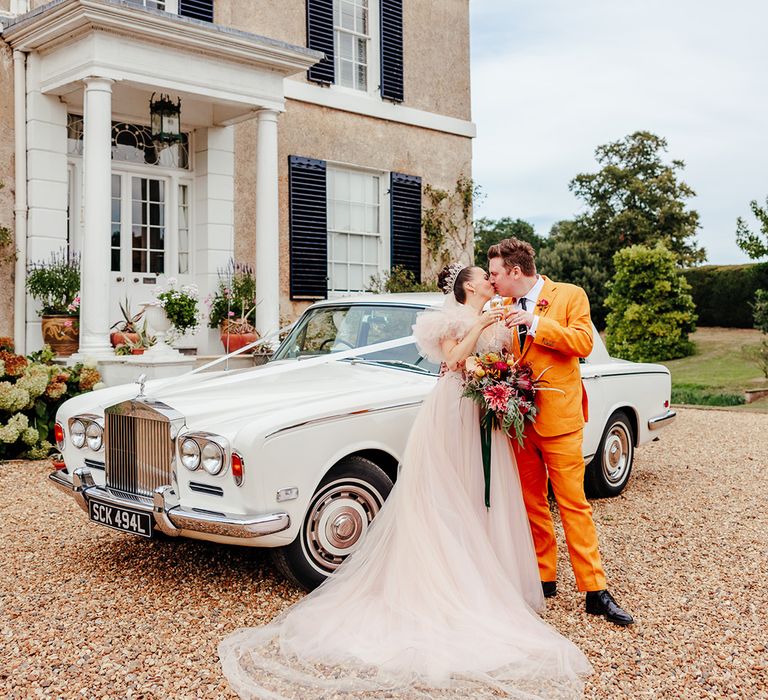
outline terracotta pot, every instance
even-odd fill
[[[113,331],[110,335],[110,341],[113,348],[119,345],[126,345],[130,343],[138,343],[140,339],[140,335],[137,333],[131,332]]]
[[[131,354],[134,355],[140,355],[144,354],[146,348],[140,347],[137,348],[131,348]]]
[[[242,333],[238,334],[230,333],[225,333],[221,335],[221,341],[226,351],[231,353],[245,346],[258,340],[259,336],[256,332],[250,333]]]
[[[79,320],[77,316],[63,315],[47,315],[42,317],[42,330],[43,342],[49,345],[57,356],[66,357],[76,352],[79,347]]]

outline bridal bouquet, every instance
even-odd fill
[[[522,448],[526,421],[534,422],[538,411],[535,401],[536,392],[543,389],[541,378],[544,372],[534,379],[530,364],[514,360],[512,356],[501,351],[471,355],[465,363],[463,396],[472,399],[480,408],[480,427],[483,465],[485,476],[485,505],[490,508],[490,463],[492,430],[498,429],[517,441]]]

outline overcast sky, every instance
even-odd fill
[[[756,227],[748,209],[751,198],[763,202],[768,194],[768,6],[767,0],[633,0],[471,0],[473,118],[479,133],[474,142],[473,177],[487,195],[476,209],[476,216],[522,218],[534,224],[539,233],[546,234],[554,221],[576,215],[581,204],[568,190],[568,181],[579,172],[595,172],[594,148],[638,130],[649,130],[669,140],[668,159],[682,159],[686,165],[682,177],[698,194],[689,204],[700,213],[701,224],[698,239],[708,252],[708,262],[722,264],[749,261],[735,244],[735,219],[742,214]]]

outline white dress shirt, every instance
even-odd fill
[[[513,307],[514,311],[523,310],[522,304],[520,302],[524,297],[526,301],[526,310],[532,313],[535,309],[542,289],[544,285],[544,279],[538,274],[536,281],[526,294],[517,299]],[[539,317],[534,315],[533,321],[528,329],[527,334],[533,338],[536,334],[536,330],[538,325]]]

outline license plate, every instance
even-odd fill
[[[91,500],[89,504],[89,513],[91,521],[116,529],[145,537],[152,537],[152,519],[149,513],[135,511]]]

